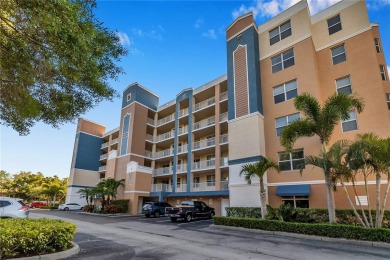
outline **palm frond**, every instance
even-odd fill
[[[318,120],[319,115],[320,117],[321,108],[320,104],[316,98],[308,93],[303,93],[295,98],[294,101],[294,105],[297,110],[303,112],[306,118],[307,118],[313,121],[313,122],[317,122]]]
[[[297,139],[304,136],[306,137],[310,137],[314,135],[315,135],[316,129],[316,128],[315,124],[311,121],[307,119],[303,119],[303,120],[293,122],[284,128],[281,134],[280,139],[281,145],[285,147],[287,151],[291,151],[293,147],[293,146]]]

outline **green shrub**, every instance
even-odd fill
[[[61,220],[43,219],[0,219],[0,259],[4,259],[12,257],[19,257],[44,254],[62,251],[71,247],[71,242],[76,231],[76,225]]]
[[[123,213],[125,212],[122,205],[105,205],[103,211],[104,214],[112,214]]]
[[[232,217],[251,218],[261,218],[261,208],[259,207],[226,207],[226,212],[228,217]]]
[[[86,205],[83,207],[83,211],[86,212],[90,212],[90,213],[94,211],[94,205]]]
[[[286,222],[271,220],[266,220],[245,218],[225,217],[214,217],[214,224],[219,225],[239,227],[272,231],[279,231],[303,234],[337,238],[341,238],[361,240],[386,242],[390,244],[390,230],[385,229],[371,228],[338,224],[316,224],[300,223]]]
[[[122,211],[119,213],[126,213],[128,211],[129,205],[129,201],[131,200],[113,200],[110,205],[118,205],[122,207]]]

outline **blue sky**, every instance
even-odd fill
[[[258,0],[256,1],[98,1],[98,7],[95,11],[96,16],[110,29],[117,30],[122,43],[129,51],[129,55],[123,58],[120,64],[127,74],[120,75],[118,81],[112,82],[112,86],[120,93],[131,83],[138,82],[160,96],[160,104],[166,103],[175,97],[182,89],[191,87],[196,88],[226,73],[226,57],[225,30],[237,16],[250,11],[254,12],[257,24],[259,25],[300,0]],[[39,123],[31,129],[31,133],[27,136],[19,136],[13,129],[1,126],[0,169],[13,173],[21,171],[40,171],[49,176],[56,175],[68,178],[70,167],[77,121],[72,124],[64,124],[58,129]],[[390,0],[367,1],[371,23],[379,21],[383,47],[387,62],[390,63],[390,26],[388,15],[390,11]],[[119,121],[121,102],[119,98],[112,102],[103,102],[81,117],[103,124],[110,130],[120,125]],[[311,15],[339,1],[337,0],[309,0]]]

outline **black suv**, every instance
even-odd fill
[[[145,203],[142,209],[142,214],[143,214],[148,218],[152,215],[153,215],[157,218],[161,217],[159,216],[165,214],[165,208],[168,207],[172,207],[171,205],[165,202],[148,202],[146,203]]]

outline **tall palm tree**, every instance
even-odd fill
[[[107,195],[107,203],[110,204],[110,202],[112,199],[116,199],[117,195],[117,191],[120,186],[124,186],[125,179],[118,180],[111,178],[108,179],[106,179],[102,182],[105,189],[105,195]]]
[[[245,181],[250,185],[252,181],[253,176],[254,177],[258,177],[260,181],[259,183],[260,187],[260,192],[261,212],[261,216],[264,220],[267,213],[266,200],[266,192],[265,190],[263,177],[267,170],[271,169],[275,169],[279,172],[280,171],[279,166],[277,163],[270,159],[264,158],[266,157],[261,157],[261,158],[258,162],[251,164],[247,164],[243,165],[241,170],[240,172],[240,176],[244,173]]]
[[[349,113],[354,110],[355,110],[359,113],[363,112],[364,106],[363,100],[352,95],[338,94],[337,93],[331,96],[327,99],[322,107],[317,99],[308,93],[304,93],[304,94],[297,96],[294,101],[294,105],[297,110],[303,113],[304,117],[303,119],[294,122],[285,127],[281,135],[281,144],[289,151],[291,151],[294,144],[300,137],[310,137],[316,135],[319,137],[322,145],[321,152],[324,158],[327,151],[327,146],[335,127],[339,122],[341,120],[345,120],[349,118]],[[329,223],[336,223],[334,197],[332,186],[330,173],[327,169],[326,165],[324,165],[323,170],[327,194],[327,204],[329,216]]]
[[[93,194],[93,188],[82,188],[76,193],[80,194],[80,198],[85,198],[87,202],[87,206],[88,205],[92,204]]]

